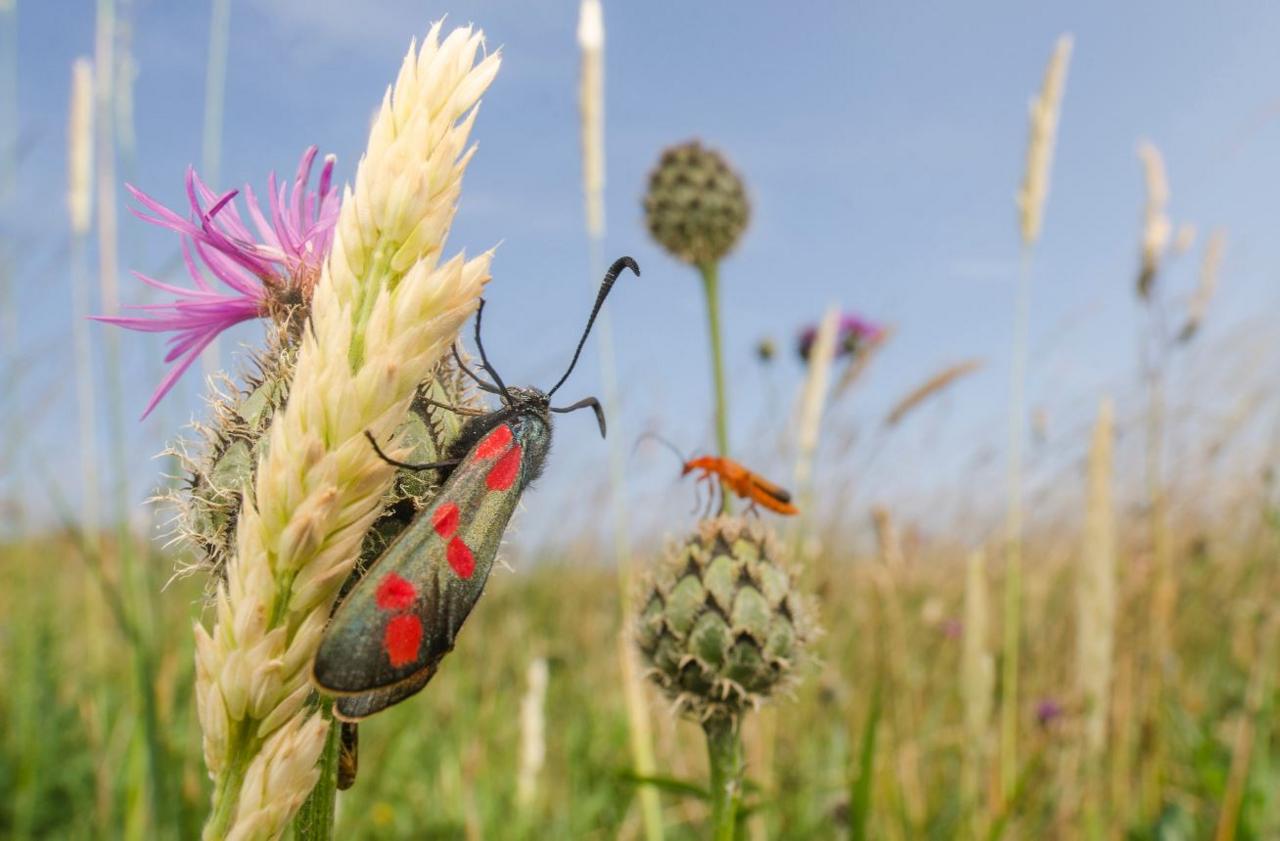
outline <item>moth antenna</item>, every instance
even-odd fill
[[[416,464],[408,463],[393,459],[387,456],[380,447],[371,432],[366,429],[364,433],[377,455],[385,462],[394,466],[415,471],[419,470],[436,469],[455,467],[461,462],[457,459],[430,463]]]
[[[673,443],[656,432],[651,431],[647,431],[638,437],[635,446],[636,450],[645,439],[652,439],[663,445],[678,457],[682,467],[690,461]]]
[[[512,398],[500,376],[489,362],[481,338],[481,324],[483,311],[486,303],[483,297],[479,303],[476,314],[474,335],[477,348],[480,355],[483,369],[487,371],[493,379],[505,402],[511,402]]]
[[[621,272],[624,268],[629,269],[639,278],[640,270],[638,265],[634,259],[628,256],[624,256],[615,261],[606,273],[601,285],[585,328],[576,348],[568,368],[559,380],[547,393],[548,397],[554,394],[567,379],[575,367],[596,318],[606,298]]]
[[[567,407],[551,407],[550,411],[558,413],[569,413],[584,408],[592,408],[594,412],[603,438],[606,437],[606,425],[605,416],[602,407],[597,398],[593,397],[587,397]]]
[[[497,394],[502,393],[496,386],[481,379],[463,360],[458,349],[457,342],[454,342],[451,348],[454,359],[460,370],[474,381],[481,390],[491,393]]]

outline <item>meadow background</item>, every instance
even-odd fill
[[[695,136],[726,154],[749,186],[754,218],[722,273],[734,456],[786,485],[796,476],[804,367],[796,337],[833,305],[891,329],[881,348],[836,360],[800,524],[774,523],[799,549],[805,587],[817,593],[826,633],[793,696],[746,723],[752,838],[1280,838],[1280,746],[1275,721],[1278,616],[1275,290],[1280,62],[1273,48],[1280,10],[1088,5],[1030,11],[1012,3],[925,12],[831,3],[796,12],[726,3],[606,4],[606,256],[635,255],[645,276],[618,289],[611,307],[630,545],[640,570],[693,524],[694,495],[661,448],[631,449],[640,431],[655,428],[690,452],[711,449],[710,394],[696,277],[648,239],[639,204],[661,148]],[[182,269],[174,242],[129,216],[125,181],[179,207],[188,163],[221,188],[289,172],[307,144],[338,153],[338,179],[350,178],[373,109],[410,39],[441,15],[482,26],[505,63],[476,124],[480,151],[468,174],[451,245],[475,252],[499,242],[486,319],[490,350],[507,380],[546,384],[564,365],[595,277],[583,220],[575,2],[546,5],[299,2],[0,2],[0,758],[0,837],[195,837],[209,800],[192,697],[191,621],[203,615],[201,580],[171,577],[184,551],[165,542],[167,511],[148,502],[172,466],[153,457],[203,412],[201,377],[190,374],[145,423],[135,420],[162,371],[159,339],[88,325],[82,316],[145,300],[129,268],[168,278]],[[340,838],[643,838],[617,654],[619,612],[607,451],[587,417],[565,418],[546,478],[527,498],[499,570],[454,652],[426,693],[363,727],[360,781],[340,799]],[[1014,199],[1026,157],[1027,111],[1056,37],[1075,37],[1042,236],[1033,250],[1025,423],[1025,526],[1016,787],[1002,795],[999,773],[1009,372],[1021,247]],[[82,55],[97,67],[87,227],[69,218],[72,65]],[[705,779],[701,739],[656,693],[648,697],[659,773],[676,781]],[[1151,295],[1137,295],[1152,190],[1136,148],[1144,139],[1161,151],[1171,197]],[[667,838],[702,838],[706,807],[670,782],[660,796]],[[1087,695],[1091,674],[1079,642],[1111,638],[1105,704]],[[896,406],[937,373],[970,359],[982,364],[889,422]],[[224,336],[207,369],[242,370],[237,348],[260,340],[252,324]],[[1100,616],[1089,588],[1100,557],[1112,569],[1117,609]],[[546,761],[521,783],[531,727],[541,727]],[[588,354],[573,393],[602,393],[595,354]],[[524,712],[538,695],[540,662],[547,673],[541,717]],[[1108,735],[1099,754],[1087,734],[1101,717]],[[1111,433],[1096,420],[1107,397],[1115,407]],[[755,352],[766,337],[778,348],[770,363]],[[1194,335],[1178,339],[1202,299]]]

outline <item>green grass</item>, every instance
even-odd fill
[[[519,573],[498,572],[439,675],[420,696],[363,725],[357,786],[339,797],[337,838],[638,838],[642,830],[629,769],[626,717],[615,653],[616,585],[610,568],[545,563]],[[162,735],[160,775],[172,802],[148,808],[148,756],[131,645],[70,540],[51,535],[0,550],[0,838],[184,838],[197,836],[209,796],[194,714],[190,621],[200,615],[200,581],[172,583],[159,597],[153,692]],[[943,632],[943,620],[962,615],[962,559],[923,558],[894,577],[871,561],[829,557],[813,570],[827,632],[818,645],[821,662],[779,707],[773,790],[747,792],[752,818],[775,838],[860,837],[898,839],[968,837],[961,779],[965,748],[959,682],[961,642]],[[1277,690],[1265,685],[1260,705],[1246,706],[1246,692],[1268,620],[1280,602],[1271,529],[1242,521],[1186,542],[1176,561],[1181,595],[1175,628],[1176,660],[1166,670],[1166,768],[1159,809],[1147,814],[1134,796],[1143,756],[1153,749],[1127,722],[1141,720],[1133,701],[1150,671],[1142,621],[1147,592],[1140,553],[1123,552],[1116,700],[1102,824],[1110,838],[1212,837],[1220,816],[1241,716],[1252,716],[1252,749],[1235,838],[1273,838],[1280,834],[1280,743],[1272,723]],[[985,815],[990,837],[1077,837],[1082,818],[1077,749],[1080,711],[1071,701],[1074,606],[1070,562],[1038,550],[1035,537],[1028,541],[1021,723],[1024,762],[1012,813]],[[529,659],[545,655],[551,664],[546,710],[547,755],[534,806],[522,814],[515,797],[520,732],[519,708]],[[659,775],[706,785],[704,746],[697,725],[670,719],[663,699],[653,696]],[[663,793],[664,818],[670,838],[705,838],[706,807],[699,797],[668,784]],[[1067,713],[1047,728],[1035,722],[1034,703],[1045,696],[1060,699]],[[175,559],[154,552],[142,555],[154,580],[164,580]],[[758,755],[754,716],[744,727],[748,758]],[[102,567],[107,581],[115,580],[109,546]]]

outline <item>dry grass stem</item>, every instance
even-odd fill
[[[982,360],[973,359],[960,362],[943,368],[906,394],[897,402],[886,416],[885,425],[892,427],[899,423],[916,408],[931,397],[939,393],[956,381],[980,369],[984,364]]]
[[[833,391],[833,399],[850,389],[858,382],[869,367],[872,361],[877,357],[893,334],[894,330],[893,326],[885,326],[870,339],[859,347],[853,359],[846,367]]]
[[[887,567],[893,570],[901,570],[905,565],[900,532],[890,510],[882,505],[877,505],[872,508],[872,517],[877,543],[879,560]]]
[[[1084,706],[1084,743],[1085,769],[1091,781],[1097,777],[1097,763],[1105,751],[1111,692],[1112,660],[1116,631],[1116,542],[1112,479],[1112,452],[1114,432],[1114,411],[1110,399],[1104,399],[1100,405],[1088,456],[1086,506],[1082,552],[1077,574],[1077,689]]]
[[[964,588],[963,646],[960,678],[964,714],[966,807],[978,813],[982,797],[982,781],[985,777],[990,751],[990,735],[995,673],[995,659],[989,644],[989,597],[985,553],[979,549],[968,554]]]
[[[547,660],[543,657],[536,657],[530,662],[526,675],[526,690],[520,705],[520,754],[516,790],[517,803],[522,810],[528,810],[535,802],[538,778],[546,759],[545,718],[545,703],[549,673]]]
[[[1179,335],[1180,341],[1187,341],[1197,333],[1204,320],[1211,302],[1218,288],[1220,271],[1226,244],[1226,232],[1220,228],[1214,230],[1209,236],[1200,268],[1198,283],[1188,304],[1187,320]]]

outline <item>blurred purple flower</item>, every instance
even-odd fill
[[[853,313],[847,313],[842,316],[837,329],[837,341],[836,356],[855,355],[865,343],[874,341],[883,334],[883,327]],[[802,360],[807,361],[817,334],[816,324],[805,328],[800,334],[797,349]]]
[[[939,628],[944,638],[951,640],[957,640],[963,637],[964,625],[961,619],[953,618],[947,618],[941,622]]]
[[[338,215],[339,194],[332,184],[333,156],[324,158],[317,190],[307,189],[317,150],[313,145],[303,153],[292,188],[278,183],[274,172],[268,177],[268,220],[251,187],[245,187],[245,203],[257,236],[244,223],[233,202],[239,191],[232,190],[218,196],[189,167],[185,179],[191,218],[185,218],[129,184],[126,188],[145,210],[132,210],[139,219],[179,233],[185,265],[195,288],[174,286],[134,271],[135,276],[145,284],[175,297],[171,302],[127,307],[147,313],[140,317],[92,316],[96,320],[143,332],[173,332],[164,362],[175,363],[159,384],[142,414],[144,419],[211,342],[223,331],[240,322],[270,315],[282,315],[294,305],[308,303],[330,247]],[[231,292],[224,292],[209,283],[206,271]]]
[[[1052,724],[1064,714],[1064,708],[1056,699],[1050,698],[1046,698],[1039,701],[1036,707],[1035,714],[1037,722],[1041,727],[1048,727]]]

